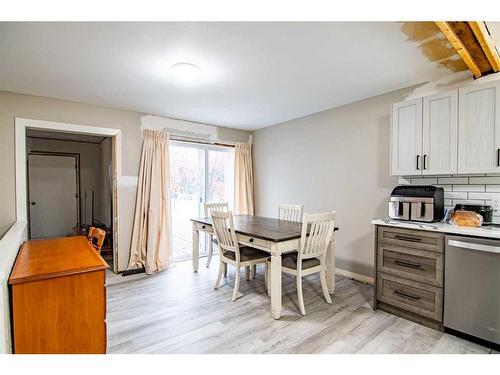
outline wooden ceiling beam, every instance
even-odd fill
[[[473,22],[468,22],[486,56],[494,71],[499,73],[500,69],[500,58],[499,54],[483,21],[475,21]]]
[[[481,70],[476,63],[469,52],[448,22],[444,21],[436,21],[435,23],[440,30],[450,43],[468,67],[471,72],[475,78],[479,78],[482,74]]]

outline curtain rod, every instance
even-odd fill
[[[223,141],[214,141],[207,139],[198,138],[183,136],[170,134],[170,140],[184,142],[195,143],[209,145],[215,145],[220,146],[233,147],[234,148],[236,144],[235,142]]]

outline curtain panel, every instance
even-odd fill
[[[138,181],[132,237],[128,269],[134,269],[144,267],[146,273],[150,274],[164,270],[172,264],[170,205],[169,186],[170,175],[169,154],[169,134],[159,131],[144,129],[143,134],[143,142]]]
[[[234,186],[235,204],[235,214],[241,214],[254,215],[253,178],[252,147],[252,143],[236,143],[235,150],[235,182]]]

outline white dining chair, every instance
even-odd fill
[[[269,254],[256,248],[239,246],[234,228],[234,222],[232,212],[212,211],[211,216],[214,230],[219,246],[219,257],[220,261],[218,277],[216,282],[215,289],[218,289],[224,272],[224,264],[232,265],[236,267],[235,284],[232,296],[232,301],[235,301],[239,296],[240,271],[241,267],[249,267],[262,263],[266,265],[266,275],[267,273],[267,261],[269,258]]]
[[[221,211],[225,212],[229,211],[228,204],[227,202],[207,202],[209,203],[204,203],[204,213],[205,217],[210,217],[212,211]],[[213,249],[214,251],[213,245],[217,243],[215,239],[210,236],[209,241],[209,245],[207,261],[206,267],[208,268],[211,262],[213,254]]]
[[[302,277],[316,273],[320,273],[320,280],[323,293],[327,303],[331,304],[332,300],[329,294],[326,282],[326,254],[334,232],[335,224],[335,211],[331,212],[316,214],[304,214],[302,226],[302,231],[298,251],[282,255],[282,272],[296,276],[297,291],[299,306],[301,314],[305,315],[305,310],[302,287]],[[270,280],[269,275],[266,279]],[[308,234],[308,226],[310,228]],[[268,288],[272,287],[268,284]]]
[[[278,214],[278,218],[279,220],[283,220],[299,222],[302,220],[303,205],[295,204],[281,204],[279,205]]]

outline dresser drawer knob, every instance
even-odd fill
[[[253,243],[255,241],[253,240],[255,239],[251,238],[250,237],[249,242]]]
[[[204,229],[207,227],[204,225],[203,224],[201,228]]]

